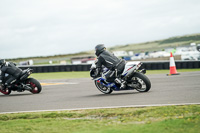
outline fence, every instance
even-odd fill
[[[75,71],[89,71],[91,66],[90,64],[80,64],[78,65],[53,65],[35,66],[20,66],[21,70],[22,69],[30,68],[33,69],[34,73],[54,72],[58,72]],[[148,70],[156,70],[169,69],[169,63],[168,61],[164,61],[154,62],[150,61],[152,62],[141,62],[144,64],[141,66]],[[179,69],[185,69],[200,68],[200,61],[176,61],[176,68]]]

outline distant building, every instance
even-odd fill
[[[94,56],[85,56],[83,57],[75,57],[71,58],[71,63],[74,64],[92,64],[96,59],[96,57]]]
[[[34,64],[33,60],[29,60],[27,61],[23,61],[19,62],[19,65],[33,65]]]
[[[61,66],[62,65],[66,65],[68,63],[64,60],[62,61],[60,61]]]
[[[128,53],[125,51],[113,51],[114,55],[118,57],[123,56],[128,56]]]
[[[133,56],[134,54],[134,52],[132,51],[130,51],[128,52],[129,56]]]

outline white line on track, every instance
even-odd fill
[[[28,111],[24,111],[8,112],[1,112],[0,114],[4,114],[19,113],[27,113],[42,112],[47,112],[58,111],[62,111],[77,110],[82,110],[97,109],[108,109],[117,108],[121,108],[136,107],[149,107],[164,106],[173,106],[188,105],[200,105],[200,103],[180,103],[178,104],[159,104],[143,105],[132,105],[122,106],[118,106],[102,107],[98,107],[84,108],[80,108],[66,109],[62,109],[46,110],[38,110]]]
[[[46,86],[59,85],[72,85],[77,84],[79,83],[66,82],[68,83],[64,82],[47,82],[45,83],[41,83],[42,86]]]

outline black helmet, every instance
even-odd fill
[[[5,59],[0,59],[0,66],[1,66],[5,64]]]
[[[105,48],[104,44],[98,44],[95,48],[95,52],[96,56],[99,56],[105,49]]]

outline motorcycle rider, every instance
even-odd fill
[[[0,86],[5,89],[7,87],[9,88],[10,87],[12,83],[16,81],[16,79],[18,79],[22,73],[22,70],[20,68],[16,67],[16,64],[12,62],[6,62],[5,59],[0,59]],[[5,78],[5,74],[8,74],[9,75],[7,79]]]
[[[126,87],[125,83],[126,82],[122,80],[117,77],[117,76],[123,72],[125,65],[125,60],[120,59],[115,56],[115,55],[108,51],[107,51],[105,46],[103,45],[105,44],[98,44],[95,48],[95,54],[97,57],[98,58],[96,64],[97,71],[96,73],[96,77],[100,76],[101,68],[102,70],[102,66],[103,64],[106,68],[110,69],[109,70],[105,76],[107,82],[116,82],[116,83],[121,85],[120,88],[120,89],[124,89]]]

